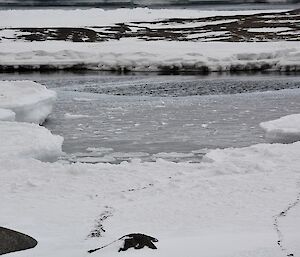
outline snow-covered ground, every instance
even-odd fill
[[[103,26],[114,25],[117,23],[140,22],[148,22],[171,18],[192,18],[211,17],[216,16],[216,14],[223,16],[238,15],[246,15],[259,13],[263,12],[258,10],[242,11],[205,11],[186,9],[160,9],[138,8],[130,9],[132,8],[124,8],[108,10],[100,9],[88,9],[84,10],[80,9],[74,10],[45,9],[37,10],[38,9],[30,10],[0,10],[1,23],[1,27],[5,28],[52,27],[52,28],[59,27],[68,27]],[[285,11],[283,10],[264,10],[263,13],[271,13]]]
[[[289,144],[261,144],[243,148],[216,149],[207,153],[201,163],[174,163],[159,159],[154,162],[141,162],[138,158],[118,165],[108,164],[68,164],[61,162],[50,163],[39,160],[43,154],[54,157],[59,154],[62,140],[45,129],[32,124],[4,121],[0,121],[0,134],[6,141],[0,155],[0,196],[2,206],[0,214],[1,225],[24,232],[36,238],[39,243],[34,249],[11,254],[11,256],[62,256],[66,257],[89,256],[87,250],[104,245],[126,234],[134,232],[149,234],[159,239],[158,250],[144,249],[117,253],[119,242],[92,254],[96,256],[152,256],[197,257],[201,255],[209,257],[278,257],[292,253],[296,256],[300,255],[299,240],[299,220],[295,214],[299,209],[297,204],[291,210],[291,215],[280,216],[280,213],[296,200],[299,189],[300,142]],[[276,216],[279,230],[282,234],[280,238],[274,224]],[[280,239],[281,249],[276,243]],[[100,237],[91,237],[95,233]]]
[[[300,61],[299,24],[288,20],[297,20],[300,16],[299,11],[217,11],[208,11],[177,9],[157,9],[137,8],[129,9],[103,10],[99,9],[79,10],[0,10],[1,23],[0,28],[0,70],[38,70],[61,69],[88,69],[125,71],[167,71],[171,72],[188,71],[208,72],[213,71],[244,70],[263,70],[298,71]]]

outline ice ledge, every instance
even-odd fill
[[[43,127],[36,124],[27,123],[19,122],[8,122],[0,121],[0,133],[1,137],[0,152],[0,159],[23,158],[34,158],[43,161],[52,161],[56,160],[58,156],[62,155],[62,147],[63,139],[61,136],[53,135],[50,131]]]
[[[15,113],[13,111],[6,109],[4,109],[0,108],[0,121],[14,121],[15,119]]]
[[[30,122],[35,123],[42,124],[51,112],[56,99],[56,92],[49,90],[44,86],[34,82],[30,81],[0,81],[0,108],[8,109],[14,112],[16,121]],[[1,112],[0,114],[0,121],[1,119]]]
[[[300,114],[293,114],[291,115],[285,116],[275,120],[260,123],[260,127],[266,132],[266,139],[271,142],[274,143],[292,143],[298,141],[300,141]]]

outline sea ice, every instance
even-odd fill
[[[15,113],[13,111],[6,109],[4,109],[0,108],[0,121],[14,121],[15,119]]]
[[[269,141],[279,143],[290,143],[295,142],[300,140],[300,114],[294,114],[286,116],[285,116],[275,120],[260,123],[261,128],[265,130],[266,134],[266,137]]]
[[[0,108],[10,109],[15,113],[15,117],[16,121],[21,121],[37,123],[42,124],[51,112],[53,105],[56,99],[56,92],[49,90],[44,86],[34,82],[30,81],[0,81]]]
[[[16,158],[34,158],[45,161],[52,161],[62,154],[62,146],[63,138],[59,136],[52,135],[50,131],[43,127],[36,124],[27,123],[19,122],[8,122],[0,121],[0,133],[1,137],[0,152],[0,159],[3,158],[9,159]]]

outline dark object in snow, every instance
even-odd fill
[[[142,249],[143,247],[147,246],[152,249],[157,249],[157,247],[152,243],[154,242],[158,242],[158,240],[157,239],[150,236],[144,235],[145,234],[133,233],[135,234],[130,234],[125,236],[124,239],[124,243],[123,247],[119,249],[119,252],[128,250],[130,248],[138,249]]]
[[[104,248],[118,241],[124,240],[123,248],[122,246],[118,251],[125,251],[129,249],[129,248],[140,249],[141,249],[146,246],[152,249],[157,249],[153,242],[158,242],[158,239],[155,238],[144,234],[137,233],[133,233],[124,236],[110,243],[99,248],[93,249],[94,250],[89,250],[88,253],[92,253],[99,250]]]
[[[0,227],[0,255],[12,252],[14,252],[28,249],[33,248],[37,245],[38,242],[33,238],[29,236],[19,232],[12,230],[6,228]]]

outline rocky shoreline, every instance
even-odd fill
[[[0,42],[5,40],[22,41],[50,41],[91,42],[101,42],[126,38],[148,41],[157,41],[161,40],[174,41],[211,42],[221,41],[222,42],[259,42],[278,41],[282,40],[287,41],[300,41],[300,9],[282,12],[263,13],[248,15],[241,15],[221,16],[194,18],[180,18],[166,19],[144,22],[117,23],[109,26],[73,27],[52,27],[4,28],[0,29],[0,38]],[[11,36],[1,35],[4,30]]]
[[[300,31],[300,9],[287,11],[274,11],[266,10],[260,13],[256,11],[238,11],[230,12],[216,11],[208,12],[204,11],[166,10],[166,15],[157,10],[138,8],[137,9],[103,10],[94,9],[90,10],[59,11],[55,10],[41,10],[36,14],[26,10],[16,11],[3,11],[2,15],[8,19],[0,29],[0,72],[25,71],[82,70],[98,70],[125,73],[139,71],[153,71],[165,74],[178,74],[182,72],[191,72],[199,74],[206,74],[212,72],[232,72],[263,71],[296,72],[300,71],[300,55],[299,51]],[[15,20],[18,16],[25,17],[32,14],[29,21],[22,24]],[[48,17],[38,27],[37,24],[42,16]],[[66,17],[66,21],[56,21],[60,17]]]

